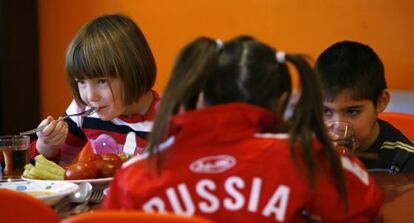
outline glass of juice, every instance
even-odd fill
[[[24,166],[29,162],[29,150],[28,150],[30,142],[30,136],[8,135],[10,136],[0,136],[0,152],[3,157],[3,162],[2,160],[3,166],[3,178],[5,179],[16,178],[20,178],[24,170]]]
[[[335,147],[336,150],[339,154],[348,155],[352,154],[354,152],[355,144],[355,139],[353,135],[353,131],[352,126],[350,123],[337,121],[335,122],[330,123],[330,127],[329,130],[331,135],[333,135],[333,140]]]

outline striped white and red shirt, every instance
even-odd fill
[[[152,126],[152,121],[155,117],[156,107],[160,99],[158,92],[152,91],[154,99],[148,111],[144,114],[134,114],[128,117],[121,116],[109,121],[102,121],[96,113],[86,117],[75,116],[65,119],[69,127],[69,132],[65,143],[61,146],[59,156],[53,160],[58,162],[62,165],[70,164],[88,141],[96,154],[113,153],[117,154],[125,151],[130,154],[138,154],[142,153],[147,144],[146,137],[151,130]],[[75,114],[90,108],[79,106],[74,99],[67,109],[65,114]],[[31,145],[31,158],[38,154],[36,148],[35,140]]]

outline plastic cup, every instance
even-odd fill
[[[0,152],[3,156],[3,179],[20,178],[24,170],[24,166],[29,163],[29,150],[28,150],[30,142],[30,136],[10,135],[8,136],[0,136]]]

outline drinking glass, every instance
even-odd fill
[[[24,170],[24,166],[29,162],[29,152],[28,150],[30,142],[30,136],[8,135],[10,136],[0,136],[0,151],[3,156],[3,178],[9,179],[12,178],[20,178]]]
[[[355,146],[355,139],[353,135],[353,131],[352,126],[350,123],[337,121],[330,123],[330,125],[329,130],[331,135],[333,135],[333,140],[335,147],[336,150],[339,154],[348,155],[354,152]]]

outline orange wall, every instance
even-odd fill
[[[306,53],[315,59],[320,52],[333,43],[345,39],[360,41],[369,44],[381,57],[385,65],[388,84],[391,89],[414,90],[414,83],[410,77],[414,72],[414,64],[412,54],[414,50],[414,17],[412,12],[414,1],[408,0],[389,1],[383,0],[364,0],[332,1],[320,0],[308,1],[292,0],[288,1],[274,0],[113,0],[39,0],[39,32],[41,88],[41,112],[43,116],[50,114],[54,116],[62,114],[72,97],[64,76],[64,56],[67,45],[81,25],[101,14],[119,12],[127,14],[135,20],[144,32],[156,57],[158,69],[158,77],[155,89],[161,92],[166,83],[175,56],[183,45],[198,36],[203,35],[216,38],[227,39],[239,34],[250,34],[284,51]]]

